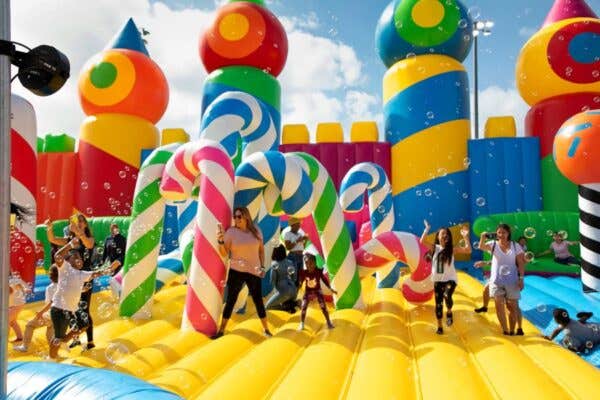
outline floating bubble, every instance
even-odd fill
[[[485,198],[481,197],[478,197],[476,200],[476,205],[480,207],[481,207],[485,206],[486,202]]]
[[[503,182],[506,186],[507,185],[509,184],[509,180],[508,179],[504,179]]]
[[[406,55],[406,59],[414,59],[416,58],[416,54],[411,52]]]
[[[48,195],[50,198],[51,199],[55,199],[56,195],[56,193],[54,192],[49,192]]]
[[[547,310],[547,306],[545,304],[541,303],[536,306],[536,311],[540,313],[545,313]]]
[[[463,248],[467,247],[467,243],[465,239],[460,239],[458,243],[458,247]]]
[[[526,262],[530,262],[534,261],[535,257],[534,253],[530,251],[529,251],[525,253],[524,256]]]
[[[417,196],[421,196],[422,195],[422,191],[421,190],[417,190],[416,193]]]
[[[296,270],[294,266],[289,266],[287,269],[287,274],[291,276],[295,274]]]
[[[507,276],[511,274],[511,267],[507,265],[503,265],[499,267],[499,272],[501,276]]]
[[[200,316],[202,320],[207,320],[208,318],[207,314],[205,313],[201,313],[201,316]]]
[[[425,189],[424,192],[425,196],[430,197],[432,194],[432,190],[428,188],[429,189]]]
[[[377,209],[380,214],[385,214],[386,212],[386,208],[382,205],[380,205]]]
[[[87,190],[89,186],[89,185],[86,181],[82,181],[84,182],[81,182],[80,187],[81,185],[82,190]]]
[[[118,174],[121,179],[125,179],[126,177],[126,172],[124,171],[119,171]]]
[[[552,237],[554,234],[555,233],[551,230],[547,230],[546,233],[547,236]]]
[[[481,15],[481,11],[479,7],[477,6],[473,6],[468,9],[468,14],[473,20],[478,19]]]
[[[473,247],[474,248],[479,248],[479,243],[480,245],[479,241],[475,241],[475,243],[474,241],[472,245]]]
[[[103,186],[105,190],[110,190],[111,186],[110,183],[106,182],[104,182]]]
[[[129,349],[121,343],[112,343],[105,349],[105,356],[108,362],[114,365],[120,362],[130,354]]]
[[[426,115],[428,119],[432,119],[436,116],[435,115],[432,111],[428,111],[426,114]]]
[[[437,172],[439,177],[440,176],[443,177],[447,175],[447,170],[444,168],[438,168]]]
[[[29,254],[32,253],[33,249],[32,250],[31,246],[28,246],[24,248],[25,253]]]
[[[85,301],[80,301],[78,306],[83,309],[87,308],[88,303]]]
[[[465,200],[466,199],[469,197],[468,193],[464,192],[463,192],[462,196]]]
[[[592,349],[594,347],[594,343],[593,342],[588,340],[589,341],[586,341],[585,345],[587,349]]]
[[[459,28],[463,29],[467,27],[468,25],[468,21],[465,19],[460,19],[458,22],[458,24]]]
[[[524,229],[523,234],[527,239],[531,239],[535,238],[536,234],[537,234],[536,230],[532,227],[528,227]]]
[[[43,187],[40,187],[40,191],[41,193],[45,193],[47,192],[47,188],[45,186],[41,186]]]
[[[560,235],[564,241],[565,240],[568,238],[568,232],[564,230],[562,230],[558,232],[558,235]]]
[[[364,258],[365,262],[366,260],[367,262],[372,260],[372,255],[369,253],[365,253]]]

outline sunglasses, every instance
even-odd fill
[[[235,214],[234,217],[236,219],[242,219],[243,217],[243,215],[241,214]]]

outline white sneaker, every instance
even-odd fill
[[[23,353],[28,351],[28,348],[23,344],[19,344],[21,345],[14,346],[13,349],[14,350],[19,352],[23,352]]]

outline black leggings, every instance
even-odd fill
[[[447,309],[450,311],[453,305],[453,301],[452,296],[456,287],[456,282],[451,280],[452,281],[438,282],[434,282],[435,304],[436,319],[442,319],[443,315],[443,302],[445,298],[445,300]]]
[[[81,293],[80,301],[85,303],[85,307],[80,307],[80,311],[87,315],[87,319],[88,323],[86,328],[87,342],[93,342],[93,323],[92,316],[90,312],[90,306],[92,295],[92,289]]]
[[[223,312],[223,318],[228,319],[230,318],[239,294],[245,282],[248,287],[250,295],[255,305],[259,318],[265,318],[266,314],[265,307],[263,302],[261,284],[261,279],[255,275],[230,269],[227,280],[227,290],[226,303]]]

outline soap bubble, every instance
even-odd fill
[[[103,186],[105,190],[110,190],[111,186],[110,183],[106,182],[104,182]]]
[[[469,22],[465,19],[460,19],[458,22],[458,24],[459,28],[463,29],[467,27],[468,23]]]
[[[501,276],[507,276],[511,274],[511,267],[507,265],[503,265],[499,267],[499,272]]]
[[[124,345],[120,343],[112,343],[105,349],[105,356],[107,360],[112,364],[117,364],[122,361],[125,357],[129,355],[129,349]]]
[[[562,230],[558,232],[558,235],[560,235],[564,241],[565,240],[568,238],[568,234],[567,231],[563,230]]]
[[[125,179],[126,175],[126,172],[124,171],[119,171],[118,174],[121,179]]]
[[[534,261],[535,257],[534,253],[530,251],[529,251],[524,254],[525,261],[530,262]]]
[[[473,6],[468,9],[468,14],[473,20],[478,19],[481,15],[481,11],[479,7],[477,6]]]
[[[432,190],[428,188],[429,189],[425,189],[424,192],[425,196],[430,197],[432,194]]]
[[[89,186],[89,185],[86,181],[82,181],[80,185],[83,190],[87,190]]]
[[[535,238],[537,232],[536,231],[533,227],[526,227],[523,233],[524,235],[527,239],[531,239]]]
[[[485,206],[486,202],[485,198],[481,197],[478,197],[476,200],[476,205],[480,207],[481,207]]]
[[[103,302],[98,308],[98,315],[103,319],[111,319],[114,313],[114,305],[111,303],[107,302]]]
[[[540,313],[545,313],[547,310],[547,306],[545,304],[541,303],[536,306],[536,311]]]
[[[432,119],[436,116],[435,115],[432,111],[428,111],[426,114],[426,115],[428,119]]]
[[[547,230],[546,233],[547,236],[552,237],[554,234],[555,233],[551,230]]]

